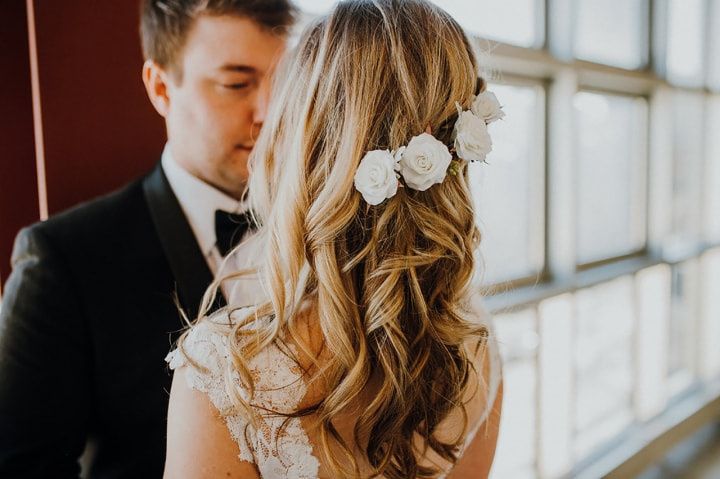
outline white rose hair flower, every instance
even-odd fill
[[[385,150],[375,150],[367,152],[361,161],[354,178],[354,185],[369,205],[378,205],[396,194],[398,187],[404,186],[420,191],[425,191],[432,186],[443,182],[448,174],[455,175],[460,171],[461,160],[470,162],[483,161],[492,150],[492,142],[487,126],[491,122],[504,118],[505,114],[496,96],[491,92],[485,91],[473,97],[470,109],[464,110],[457,101],[458,117],[454,125],[452,135],[453,147],[451,151],[446,144],[433,137],[429,126],[425,133],[412,137],[408,144],[393,151]],[[453,152],[459,160],[453,160]]]
[[[387,150],[374,150],[365,154],[356,172],[354,179],[355,188],[360,192],[367,203],[371,205],[377,205],[396,194],[398,186],[398,176],[395,170],[396,159],[391,152]]]
[[[459,104],[457,104],[458,112],[458,119],[455,124],[452,136],[454,143],[454,147],[458,156],[463,159],[470,162],[483,161],[492,149],[492,141],[487,129],[486,122],[469,110],[463,111]]]
[[[478,117],[481,118],[488,124],[499,119],[504,118],[505,114],[501,108],[502,108],[495,94],[489,91],[485,91],[477,95],[473,100],[471,108],[472,113]]]
[[[425,191],[432,185],[441,183],[445,177],[452,158],[447,146],[428,133],[423,133],[412,138],[407,146],[398,156],[400,157],[396,167],[402,176],[406,185],[410,188],[421,191]]]

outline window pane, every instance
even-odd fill
[[[544,37],[543,20],[544,12],[542,8],[543,2],[536,0],[431,0],[449,13],[469,32],[485,38],[525,47],[538,47],[542,45]],[[294,3],[302,10],[311,14],[325,14],[337,0],[298,0]]]
[[[672,295],[669,339],[668,376],[671,381],[671,394],[679,392],[680,388],[687,385],[692,377],[694,368],[694,357],[696,350],[696,322],[699,312],[698,269],[695,259],[675,265],[672,271]],[[674,388],[672,379],[680,377],[680,383]]]
[[[298,8],[305,12],[316,15],[323,14],[327,12],[331,7],[337,3],[337,0],[295,0],[294,3]]]
[[[632,347],[635,373],[634,387],[634,412],[637,421],[646,421],[656,416],[666,407],[668,386],[667,379],[667,371],[670,318],[671,314],[671,286],[672,268],[666,264],[657,264],[639,271],[635,274],[634,299],[633,303],[635,320],[634,339]]]
[[[576,57],[587,60],[632,69],[640,68],[646,61],[648,42],[647,38],[648,6],[647,0],[580,0],[577,5],[576,40],[575,47]]]
[[[708,123],[705,130],[706,130],[708,150],[706,153],[706,163],[708,170],[704,176],[706,183],[706,190],[708,194],[705,218],[707,239],[711,242],[720,242],[720,135],[716,134],[720,131],[720,95],[713,95],[708,101]]]
[[[517,312],[495,316],[495,325],[503,361],[503,411],[513,411],[513,414],[502,414],[497,451],[493,467],[493,477],[504,478],[535,478],[534,467],[536,456],[535,446],[537,394],[536,385],[538,336],[536,326],[535,310],[525,310]]]
[[[544,245],[544,176],[543,137],[544,93],[540,86],[491,85],[489,89],[495,92],[507,116],[503,120],[492,123],[489,127],[493,142],[493,151],[487,158],[488,164],[470,164],[471,189],[475,198],[477,215],[482,234],[481,251],[485,263],[484,282],[488,284],[535,275],[542,269]]]
[[[673,105],[674,131],[673,136],[673,192],[672,215],[672,233],[668,241],[668,247],[683,247],[694,243],[699,240],[701,233],[702,190],[703,180],[703,144],[704,140],[703,127],[703,104],[704,96],[700,94],[678,91],[674,94]]]
[[[710,38],[709,48],[711,49],[708,74],[708,85],[714,90],[720,92],[720,0],[710,0],[711,27],[709,32]]]
[[[542,27],[543,12],[541,8],[542,2],[535,0],[434,0],[435,3],[443,8],[462,24],[465,29],[482,37],[507,43],[528,47],[535,47],[542,45],[544,33]]]
[[[578,292],[576,296],[577,317],[576,366],[576,394],[577,402],[575,408],[576,433],[575,450],[576,458],[581,459],[622,431],[633,420],[632,403],[633,340],[632,336],[634,321],[633,281],[631,277],[623,277],[616,280]]]
[[[703,253],[700,259],[700,267],[701,275],[699,282],[702,305],[698,327],[696,346],[698,353],[697,372],[705,381],[710,382],[720,379],[720,349],[717,343],[717,338],[720,338],[720,296],[717,292],[720,288],[720,248],[714,248]]]
[[[577,117],[576,127],[577,141],[577,256],[579,265],[619,256],[641,250],[645,241],[645,198],[647,105],[645,99],[586,92],[580,92],[575,95],[574,104]]]
[[[691,86],[699,86],[703,84],[704,35],[706,18],[704,0],[669,0],[668,7],[667,71],[668,80],[677,84]]]

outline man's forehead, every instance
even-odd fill
[[[264,29],[248,18],[231,16],[201,16],[197,20],[189,35],[185,50],[186,57],[193,57],[193,62],[199,62],[219,72],[264,73],[268,66],[282,49],[286,39]]]

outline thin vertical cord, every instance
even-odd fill
[[[37,178],[40,219],[44,220],[48,218],[48,212],[47,189],[45,165],[44,137],[43,133],[38,61],[35,23],[34,0],[26,0],[30,64],[34,130],[36,161]]]

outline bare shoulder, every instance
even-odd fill
[[[167,444],[167,451],[164,477],[176,479],[207,479],[221,477],[259,479],[259,475],[254,464],[240,460],[238,446],[232,438],[224,420],[206,394],[189,387],[186,378],[187,366],[177,368],[174,374],[171,391],[168,415]]]

